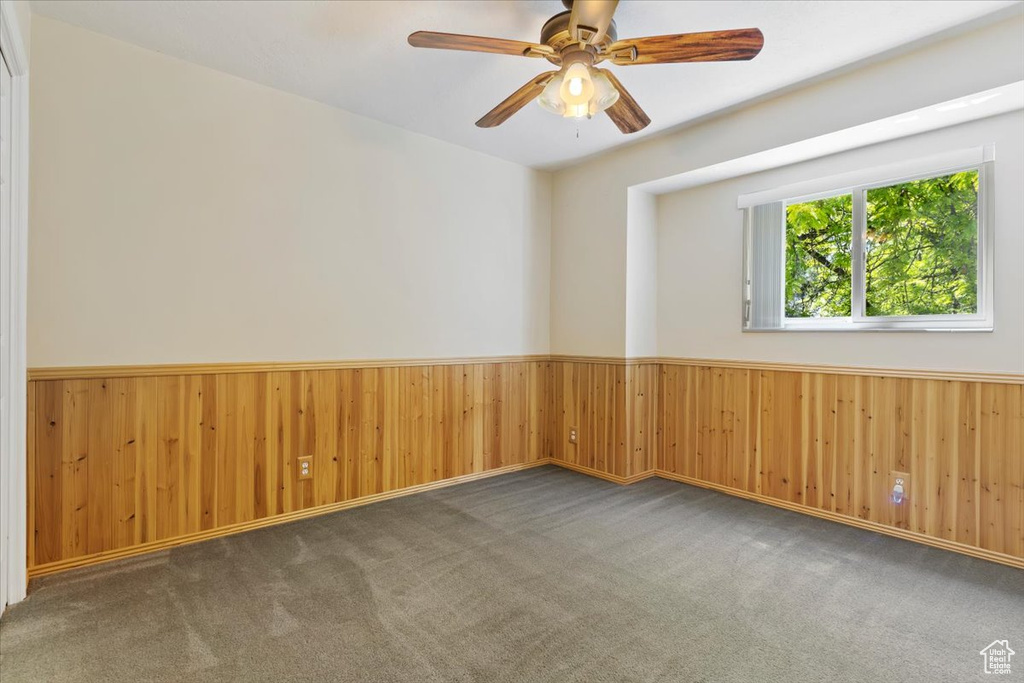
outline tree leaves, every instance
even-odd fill
[[[852,194],[787,206],[786,255],[786,317],[842,317],[851,315],[851,274]]]
[[[977,312],[977,199],[978,175],[975,170],[869,190],[867,194],[866,287],[866,315],[883,316],[968,314]]]
[[[977,258],[978,240],[977,217],[978,171],[966,171],[945,176],[914,181],[868,190],[865,244],[866,316],[896,316],[976,313],[977,309]],[[786,229],[786,275],[785,308],[787,317],[849,317],[851,313],[851,291],[852,195],[848,194],[788,206]]]

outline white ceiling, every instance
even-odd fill
[[[662,1],[622,0],[616,15],[619,37],[750,27],[759,27],[766,37],[763,52],[752,62],[611,67],[654,122],[640,133],[624,137],[604,115],[577,125],[529,105],[497,129],[478,129],[473,122],[537,73],[551,68],[547,61],[500,55],[416,49],[406,43],[407,34],[419,29],[493,36],[537,42],[543,21],[564,9],[558,0],[444,1],[233,1],[157,0],[128,2],[121,0],[32,0],[33,11],[145,47],[496,156],[534,167],[553,167],[620,145],[978,18],[1017,3],[1012,0],[931,1]]]

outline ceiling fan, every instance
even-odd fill
[[[763,45],[763,34],[756,28],[657,36],[618,40],[613,16],[619,0],[561,0],[568,10],[550,18],[543,26],[539,43],[418,30],[409,36],[409,43],[415,47],[504,54],[546,59],[561,69],[542,73],[524,85],[475,123],[479,128],[497,127],[532,100],[539,97],[539,104],[547,110],[565,117],[591,117],[603,110],[623,133],[633,133],[647,126],[651,120],[612,72],[594,66],[605,61],[621,66],[666,63],[751,60],[759,53]]]

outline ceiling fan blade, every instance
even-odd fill
[[[488,128],[497,126],[504,122],[528,103],[540,95],[547,84],[559,71],[550,71],[539,75],[524,85],[476,122],[476,126],[483,128]]]
[[[408,41],[413,47],[479,52],[525,56],[535,56],[539,57],[554,53],[553,49],[547,46],[520,41],[487,37],[424,31],[418,31],[409,35]]]
[[[619,99],[605,111],[622,133],[629,134],[641,130],[650,124],[651,120],[635,100],[623,86],[613,73],[607,70],[598,70],[607,77],[619,93]]]
[[[590,44],[595,44],[604,38],[612,21],[619,0],[574,0],[572,4],[569,23],[569,33],[577,40],[581,40]]]
[[[621,40],[609,46],[608,51],[614,64],[629,65],[664,63],[730,61],[752,60],[762,49],[764,38],[760,30],[756,28],[743,29],[647,37]]]

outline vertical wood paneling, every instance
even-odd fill
[[[859,424],[859,387],[861,378],[854,376],[839,376],[837,380],[835,442],[836,446],[834,486],[832,493],[836,513],[856,517],[856,506],[855,502],[856,486],[855,467],[859,460],[858,455],[857,424]]]
[[[628,365],[625,370],[626,382],[626,392],[627,442],[625,472],[628,477],[655,469],[657,456],[658,430],[659,367],[655,364]]]
[[[660,439],[658,469],[715,484],[1019,557],[1024,555],[1024,387],[1012,384],[675,365],[661,365],[659,395]],[[895,506],[889,497],[893,471],[909,473],[907,501]],[[743,479],[744,462],[754,465],[755,478]]]
[[[957,528],[956,541],[978,546],[979,489],[978,452],[980,436],[978,432],[978,423],[981,406],[978,397],[979,384],[974,383],[960,383],[956,408],[956,418],[958,426],[957,443],[957,470],[959,482],[957,492]]]
[[[159,396],[158,391],[158,378],[154,377],[136,378],[136,414],[135,418],[137,455],[135,464],[136,470],[135,503],[136,516],[135,535],[135,543],[144,543],[157,540],[157,500],[156,489],[157,483],[158,439],[157,433]]]
[[[1024,468],[1020,457],[981,457],[980,470],[979,544],[983,547],[1013,555],[1024,555],[1024,527],[1021,522],[1024,508]],[[981,437],[980,454],[1009,454],[1019,449],[1024,435],[1022,424],[1021,386],[982,384],[980,388],[980,417],[979,430]]]
[[[513,464],[523,464],[549,457],[552,366],[549,362],[524,362],[307,370],[34,381],[30,383],[30,527],[32,532],[30,567],[209,530]],[[297,458],[313,455],[313,480],[297,480]]]
[[[138,448],[136,437],[136,420],[137,414],[136,407],[135,378],[117,378],[110,380],[113,399],[112,420],[112,483],[114,488],[112,503],[112,519],[114,526],[112,541],[112,547],[123,547],[135,543],[136,511],[136,463]]]
[[[36,396],[36,384],[30,382],[27,386],[27,396],[26,415],[27,419],[26,442],[26,453],[35,453],[37,415]],[[27,510],[27,519],[31,519],[32,512],[36,509],[35,503],[37,474],[36,469],[36,463],[34,458],[27,458],[26,466]],[[27,525],[26,551],[29,558],[36,557],[35,548],[36,534],[33,526]]]
[[[64,526],[61,552],[77,555],[88,554],[89,512],[89,463],[88,459],[89,421],[89,380],[73,380],[68,382],[63,393],[64,432],[63,436],[64,454],[62,461],[62,476],[65,490],[63,512],[68,521]]]
[[[31,382],[35,389],[29,393],[35,397],[35,412],[29,407],[30,415],[34,415],[36,421],[27,427],[35,434],[29,454],[29,469],[35,472],[32,497],[34,505],[30,508],[30,526],[32,530],[34,555],[28,558],[40,564],[59,560],[65,555],[62,543],[66,518],[70,524],[70,516],[65,514],[63,478],[64,444],[63,382],[57,381]]]
[[[218,451],[220,441],[216,426],[218,421],[217,406],[218,387],[221,383],[220,377],[215,375],[202,376],[200,383],[200,399],[201,428],[199,464],[199,489],[200,527],[202,531],[217,528],[217,513],[219,504],[217,498],[217,478],[220,471]],[[270,373],[276,378],[285,373]]]
[[[727,368],[695,368],[696,382],[690,384],[690,390],[696,391],[695,387],[700,386],[701,390],[686,402],[686,412],[680,419],[687,425],[694,425],[695,455],[692,476],[730,487],[741,488],[747,485],[755,465],[752,461],[753,450],[751,446],[748,424],[748,408],[750,375],[747,371]],[[695,408],[702,399],[704,409],[698,412]]]
[[[632,423],[627,426],[627,389],[642,388],[643,384],[637,379],[627,382],[627,368],[620,364],[577,362],[557,362],[554,373],[554,418],[552,422],[553,457],[568,463],[623,477],[631,476],[630,444],[634,441],[626,435]],[[569,443],[569,431],[575,427],[579,438],[576,444]],[[656,386],[652,386],[649,391],[657,392]],[[637,428],[641,427],[644,422],[638,421]],[[656,396],[652,403],[657,404]]]
[[[167,514],[158,514],[156,520],[156,538],[170,538],[184,533],[181,523],[182,511],[180,492],[182,485],[182,451],[183,432],[182,428],[183,394],[181,390],[182,377],[178,376],[157,378],[157,440],[158,444],[156,478],[156,510],[161,511],[171,511]],[[98,447],[94,452],[98,454],[104,452]]]
[[[1024,556],[1024,401],[1022,385],[717,366],[553,361],[126,377],[32,381],[29,389],[30,565],[36,566],[193,533],[549,457],[621,478],[635,477],[654,468],[714,484],[1019,557]],[[897,507],[888,497],[892,471],[909,472],[908,501]],[[314,456],[314,479],[298,481],[296,459],[304,454]],[[578,430],[578,444],[567,442],[570,426]]]

